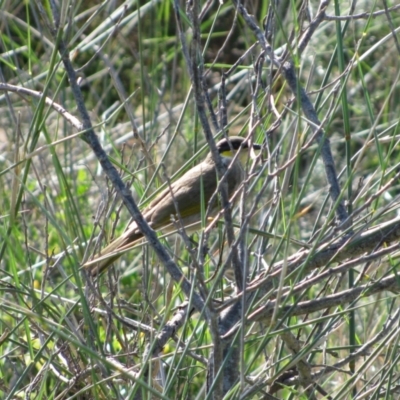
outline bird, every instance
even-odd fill
[[[156,231],[170,232],[176,230],[176,225],[173,221],[180,221],[184,227],[188,227],[192,230],[198,230],[201,226],[202,215],[211,198],[217,190],[218,182],[217,169],[210,151],[203,161],[189,170],[183,175],[160,193],[156,197],[142,212],[144,218],[151,228]],[[250,150],[261,150],[261,145],[253,143],[250,147],[250,142],[239,136],[229,136],[217,141],[216,146],[227,174],[226,178],[228,195],[230,199],[243,181],[245,175],[244,170],[244,164],[252,155]],[[92,276],[101,274],[128,249],[138,242],[143,236],[134,220],[127,228],[124,233],[102,249],[97,257],[83,264],[83,268]],[[220,208],[217,201],[213,201],[209,218],[217,215]],[[239,151],[239,156],[235,156]]]

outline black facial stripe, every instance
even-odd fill
[[[233,149],[234,150],[238,150],[244,141],[244,139],[240,137],[236,136],[231,136],[233,137],[229,137],[229,143],[225,138],[220,140],[217,144],[218,151],[221,153],[229,151]],[[247,147],[246,143],[245,145],[244,143],[244,147]]]
[[[219,153],[221,153],[229,151],[233,149],[234,150],[238,150],[241,146],[245,149],[248,148],[248,143],[247,141],[245,142],[244,138],[236,136],[233,136],[229,137],[229,143],[225,138],[220,140],[217,144],[217,146]],[[253,144],[253,149],[258,150],[262,147],[258,144]]]

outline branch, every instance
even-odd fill
[[[398,275],[391,275],[379,281],[356,287],[321,298],[302,302],[292,305],[286,305],[278,307],[280,315],[289,315],[294,316],[308,314],[328,308],[334,307],[355,301],[361,296],[366,297],[382,291],[390,291],[397,292],[399,287],[398,284]],[[269,301],[267,304],[259,308],[248,317],[248,322],[261,320],[267,323],[271,320],[276,305],[276,301]]]
[[[318,268],[325,267],[334,262],[340,262],[352,257],[356,257],[375,249],[385,243],[397,242],[400,238],[400,217],[377,226],[363,233],[359,232],[344,242],[342,241],[334,244],[328,247],[325,244],[318,249],[302,251],[294,255],[287,260],[287,273],[289,274],[298,268],[302,268],[303,274]],[[252,285],[247,288],[247,292],[262,288],[266,293],[273,288],[272,283],[272,279],[280,276],[284,261],[275,264],[275,265],[270,273],[266,274],[262,274],[254,280]],[[366,226],[363,230],[367,229]]]
[[[263,33],[245,7],[237,0],[233,0],[235,6],[244,19],[249,28],[252,30],[265,54],[269,57],[272,63],[280,69],[293,94],[297,99],[301,105],[303,111],[308,120],[312,122],[309,125],[311,130],[316,134],[316,139],[321,149],[321,155],[324,163],[326,176],[329,184],[329,190],[331,198],[336,207],[335,211],[339,223],[342,229],[346,229],[350,224],[347,220],[348,214],[341,197],[341,191],[337,176],[329,141],[324,132],[315,110],[303,87],[299,84],[293,64],[291,61],[282,62],[274,53],[270,45],[265,38]]]
[[[95,154],[104,171],[114,186],[117,192],[121,197],[129,212],[137,224],[140,231],[146,238],[154,250],[161,262],[174,280],[176,282],[181,285],[183,291],[187,297],[191,299],[196,309],[201,312],[204,308],[204,302],[198,293],[193,290],[190,283],[159,241],[155,232],[147,223],[143,217],[133,198],[130,190],[125,186],[116,169],[109,160],[98,139],[93,129],[89,114],[86,108],[81,90],[77,82],[77,77],[69,57],[68,49],[63,40],[59,37],[61,32],[59,24],[58,11],[56,4],[51,0],[51,6],[55,22],[55,27],[52,31],[53,37],[58,46],[61,58],[64,65],[77,106],[78,111],[82,120],[82,126],[83,130],[82,139],[87,142]]]

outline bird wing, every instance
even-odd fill
[[[206,207],[216,188],[216,171],[213,164],[203,162],[186,173],[169,187],[164,190],[149,206],[144,213],[144,217],[155,230],[171,223],[171,215],[177,215],[175,204],[176,205],[182,218],[198,215],[200,219],[202,196]]]
[[[215,192],[217,185],[217,177],[216,170],[213,163],[205,163],[203,162],[186,173],[169,187],[163,190],[150,204],[142,213],[145,219],[153,229],[157,230],[171,224],[171,215],[176,215],[176,204],[182,219],[198,216],[198,221],[192,219],[191,223],[200,221],[202,200],[205,207],[207,207],[209,201]],[[84,266],[90,274],[95,275],[102,272],[114,261],[119,258],[120,254],[112,255],[113,252],[129,249],[137,240],[143,237],[137,226],[136,222],[132,222],[127,229],[121,236],[117,238],[102,250],[100,257],[86,263]],[[239,164],[234,164],[228,171],[228,193],[230,197],[241,182],[243,174],[243,170]],[[214,207],[218,207],[216,202]],[[171,195],[172,190],[173,198]]]

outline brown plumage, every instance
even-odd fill
[[[177,205],[183,226],[187,226],[200,223],[202,212],[201,207],[203,194],[205,208],[217,187],[217,172],[210,152],[203,162],[189,170],[169,187],[163,190],[142,212],[145,219],[152,229],[167,232],[177,229],[171,221],[171,216],[178,220],[175,204]],[[106,270],[114,261],[120,257],[122,251],[130,248],[143,237],[135,222],[132,222],[124,233],[103,249],[98,257],[84,264],[83,267],[92,275],[96,275]],[[239,149],[249,149],[243,138],[233,136],[229,138],[230,143],[225,139],[218,141],[217,147],[224,163],[228,167],[232,160],[235,152]],[[244,171],[238,156],[235,162],[228,169],[226,179],[230,198],[244,179]],[[217,200],[213,205],[212,216],[216,214],[219,209]],[[253,145],[253,149],[259,149],[260,145]],[[114,251],[119,253],[113,256]]]

